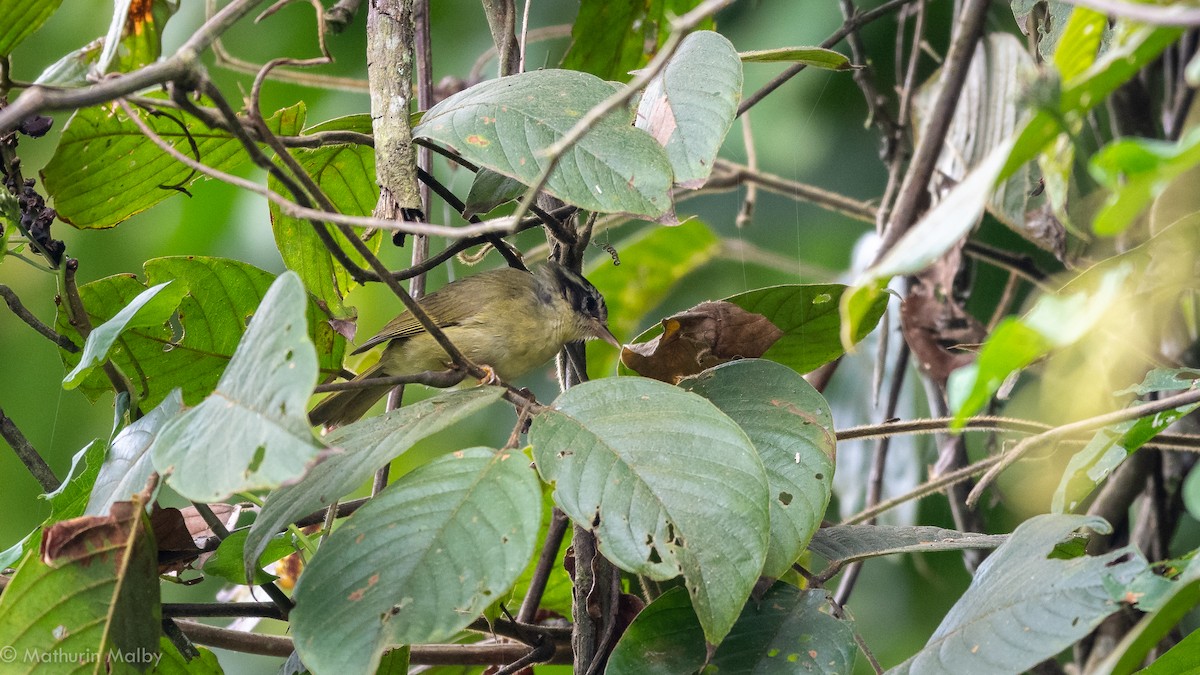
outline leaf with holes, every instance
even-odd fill
[[[612,378],[584,383],[563,393],[549,409],[535,416],[530,434],[537,466],[544,480],[555,484],[554,500],[567,516],[596,533],[599,549],[621,569],[655,579],[667,579],[682,574],[709,642],[716,643],[729,631],[758,578],[766,556],[770,520],[767,476],[752,442],[736,424],[708,400],[664,383],[642,378]]]
[[[151,449],[155,467],[162,474],[170,473],[168,484],[187,499],[204,502],[219,501],[236,492],[276,487],[301,475],[320,448],[312,436],[305,409],[317,371],[316,351],[307,336],[306,315],[307,296],[299,279],[293,272],[285,272],[271,285],[213,393],[198,406],[169,422],[159,433]]]
[[[762,574],[777,579],[789,570],[820,525],[830,498],[835,461],[835,439],[831,412],[825,399],[795,371],[783,365],[760,359],[745,359],[721,365],[680,383],[681,388],[704,396],[738,424],[753,442],[766,471],[770,494],[770,543]]]
[[[1049,556],[1056,546],[1078,528],[1087,527],[1104,534],[1112,530],[1102,518],[1082,516],[1040,515],[1021,523],[1004,544],[981,564],[970,586],[946,616],[923,650],[888,672],[897,675],[910,673],[931,674],[968,672],[981,675],[1022,672],[1055,655],[1090,633],[1101,621],[1121,608],[1121,603],[1110,597],[1110,589],[1120,589],[1148,566],[1137,548],[1126,547],[1098,556],[1084,556],[1065,559]]]

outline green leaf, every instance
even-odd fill
[[[164,636],[159,641],[159,652],[161,657],[150,672],[154,675],[224,675],[224,671],[220,665],[215,654],[210,650],[204,647],[195,645],[200,655],[189,661],[180,653],[171,640]]]
[[[804,672],[843,673],[852,672],[857,649],[850,622],[834,618],[827,613],[828,595],[825,591],[804,591],[783,583],[776,583],[759,600],[748,603],[734,627],[713,654],[711,660],[706,658],[704,636],[687,595],[677,588],[667,591],[638,614],[614,649],[606,670],[607,675],[671,674],[689,672],[716,672],[791,673]]]
[[[159,326],[167,322],[178,307],[187,290],[186,286],[168,281],[149,288],[141,293],[111,319],[93,329],[86,341],[79,362],[72,371],[65,376],[63,383],[65,389],[75,389],[94,368],[108,360],[109,351],[122,333],[128,328],[141,328]],[[169,287],[171,292],[160,293]]]
[[[538,529],[540,497],[538,482],[524,455],[473,448],[443,457],[400,478],[355,513],[324,544],[305,569],[295,589],[296,606],[291,614],[296,650],[314,673],[373,672],[385,648],[395,645],[449,640],[509,588],[531,557]]]
[[[162,35],[167,21],[179,8],[178,0],[154,0],[150,2],[127,0],[118,0],[115,4],[114,16],[104,40],[104,47],[97,64],[100,72],[130,72],[158,60],[162,52]]]
[[[537,466],[544,480],[555,484],[554,501],[573,521],[595,532],[600,550],[619,568],[655,579],[668,579],[682,573],[708,640],[715,644],[728,632],[758,578],[768,546],[769,514],[768,484],[763,466],[751,441],[737,425],[706,399],[663,383],[642,378],[611,378],[583,383],[562,394],[551,408],[536,415],[530,434]]]
[[[1012,146],[1012,150],[999,174],[1001,180],[1008,178],[1024,164],[1038,155],[1063,131],[1061,121],[1066,115],[1079,116],[1100,104],[1114,91],[1153,61],[1182,35],[1182,28],[1122,24],[1122,39],[1087,69],[1064,87],[1053,106],[1039,109],[1018,134]]]
[[[154,469],[149,450],[160,429],[183,410],[183,401],[179,390],[174,390],[163,402],[145,415],[119,432],[109,445],[103,464],[97,467],[98,471],[84,513],[91,515],[101,515],[108,512],[114,502],[127,500],[144,489]]]
[[[572,28],[572,42],[561,64],[562,68],[590,73],[606,80],[629,81],[632,72],[644,66],[669,35],[671,29],[670,18],[681,16],[699,4],[699,0],[583,0]],[[714,21],[708,18],[697,27],[701,29],[711,29]]]
[[[355,312],[343,305],[344,295],[358,285],[344,267],[334,261],[328,249],[318,237],[311,222],[285,215],[274,201],[268,204],[276,243],[285,265],[299,275],[310,293],[325,305],[331,315],[337,319],[353,317]],[[333,204],[337,212],[347,215],[370,216],[380,195],[375,176],[374,149],[367,145],[335,144],[313,149],[294,149],[290,152]],[[366,115],[354,115],[327,122],[306,130],[304,134],[341,130],[371,133],[370,118]],[[363,265],[363,259],[335,228],[329,228],[333,238],[354,262]],[[304,117],[303,104],[298,104],[301,113],[283,131],[297,136]],[[274,176],[268,176],[268,187],[274,192],[293,199]],[[365,242],[372,252],[378,252],[382,238],[377,233]]]
[[[1089,164],[1089,170],[1093,178],[1111,192],[1093,222],[1093,229],[1098,235],[1111,236],[1123,232],[1178,177],[1200,164],[1200,127],[1192,129],[1175,143],[1148,139],[1122,139],[1111,142],[1094,155]]]
[[[699,672],[706,662],[705,636],[686,590],[677,587],[668,590],[640,611],[623,634],[611,654],[605,671],[606,675],[671,675]]]
[[[144,515],[143,505],[137,501],[118,504],[108,517],[82,517],[69,529],[48,531],[41,556],[32,552],[25,557],[0,599],[0,643],[17,658],[5,661],[5,673],[31,673],[49,670],[40,660],[71,655],[102,657],[79,664],[82,672],[103,672],[106,655],[119,652],[127,663],[151,666],[156,659],[161,623],[155,545]]]
[[[425,138],[446,145],[466,159],[525,184],[534,184],[548,161],[543,151],[559,140],[588,111],[616,92],[614,85],[582,72],[559,70],[539,70],[483,82],[451,96],[431,108],[413,131],[415,138]],[[619,110],[600,120],[584,138],[569,149],[549,179],[545,191],[565,202],[591,211],[616,212],[656,218],[670,211],[671,167],[664,150],[646,133],[630,126],[629,111]]]
[[[206,576],[216,576],[236,585],[246,585],[248,577],[244,563],[244,549],[247,543],[248,529],[240,529],[233,532],[221,542],[217,549],[203,564],[202,571]],[[263,551],[258,557],[258,565],[265,566],[295,552],[297,547],[291,542],[291,536],[279,535],[269,539]],[[260,569],[254,569],[254,584],[258,585],[272,581],[278,578]]]
[[[804,284],[775,286],[750,291],[729,297],[728,301],[750,312],[764,315],[785,334],[764,354],[763,358],[781,363],[801,373],[806,373],[841,356],[844,352],[839,335],[842,328],[838,307],[847,287],[839,284]],[[867,336],[875,327],[886,309],[887,295],[871,300],[851,339],[855,344]]]
[[[63,0],[0,0],[0,58],[8,57],[17,45],[43,25],[61,4]]]
[[[792,673],[801,672],[842,673],[852,672],[857,651],[851,621],[830,616],[828,591],[820,590],[805,591],[777,581],[758,602],[749,603],[733,629],[717,649],[710,664],[718,672]]]
[[[513,179],[486,168],[481,168],[475,175],[465,202],[465,207],[462,217],[467,218],[488,213],[500,205],[520,198],[529,187]]]
[[[1088,70],[1095,62],[1105,32],[1108,28],[1108,18],[1105,14],[1086,7],[1077,7],[1072,11],[1054,54],[1053,61],[1059,72],[1062,81],[1069,84],[1075,78]]]
[[[825,399],[795,371],[783,365],[759,359],[746,359],[723,364],[680,383],[681,388],[704,396],[738,424],[753,442],[765,469],[770,493],[770,541],[761,575],[777,579],[788,572],[820,525],[831,495],[836,443],[831,412]]]
[[[305,292],[299,279],[293,272],[285,272],[271,285],[212,395],[196,407],[171,420],[160,432],[151,449],[156,470],[165,475],[169,472],[168,485],[187,499],[205,502],[219,501],[236,492],[274,487],[299,477],[320,449],[310,430],[305,410],[317,372],[316,352],[307,336]]]
[[[1116,424],[1099,430],[1087,445],[1071,457],[1054,494],[1051,509],[1055,514],[1074,510],[1092,491],[1100,483],[1129,456],[1180,418],[1200,407],[1197,403]],[[1196,387],[1197,381],[1182,382],[1175,380],[1177,390]],[[1173,372],[1195,373],[1196,371],[1181,369]],[[1162,374],[1156,378],[1161,386]]]
[[[856,69],[849,58],[836,51],[819,47],[786,47],[764,50],[758,50],[741,52],[737,55],[743,63],[774,63],[778,62],[801,63],[807,66],[838,71],[844,71]]]
[[[741,62],[734,47],[723,35],[710,31],[698,31],[687,35],[661,73],[648,83],[638,105],[635,126],[645,130],[664,147],[674,173],[674,182],[680,186],[693,189],[701,187],[711,173],[714,160],[732,124],[740,101],[743,81]]]
[[[955,413],[951,428],[960,429],[967,418],[982,410],[1008,376],[1028,366],[1054,349],[1070,345],[1085,336],[1103,317],[1120,295],[1133,266],[1124,264],[1107,271],[1093,291],[1079,290],[1074,292],[1043,296],[1025,316],[1020,318],[1009,317],[1000,322],[984,344],[975,363],[957,370],[951,374],[949,385],[950,404]]]
[[[813,537],[808,548],[832,565],[839,565],[875,557],[907,553],[921,553],[934,551],[996,548],[1007,540],[1008,535],[992,535],[963,532],[930,526],[838,525],[819,529]]]
[[[427,452],[415,452],[410,456],[405,454],[420,440],[450,427],[500,399],[504,389],[497,387],[479,387],[472,389],[448,392],[337,429],[324,437],[327,444],[341,451],[310,468],[300,480],[276,490],[270,495],[251,529],[247,543],[245,564],[250,567],[257,566],[259,556],[273,536],[294,520],[331,504],[359,487],[371,477],[377,468],[390,462],[399,455],[402,459],[391,468],[393,478],[406,473],[432,459]]]
[[[1139,620],[1135,626],[1124,634],[1120,641],[1104,660],[1088,671],[1097,675],[1134,672],[1150,652],[1158,647],[1163,638],[1200,604],[1200,565],[1194,557],[1183,570],[1178,579],[1170,582],[1157,606]],[[1137,671],[1144,675],[1194,675],[1200,653],[1200,633],[1193,632],[1160,657],[1150,667]],[[1147,570],[1146,575],[1165,583],[1162,578]]]
[[[109,228],[177,193],[176,187],[185,188],[200,177],[186,167],[161,151],[116,104],[78,110],[67,122],[54,154],[41,173],[47,193],[53,197],[57,213],[63,221],[82,229]],[[178,151],[218,170],[230,171],[247,158],[238,140],[225,131],[210,129],[197,119],[181,111],[172,111],[170,115],[152,115],[140,109],[134,109],[139,118]],[[267,123],[274,131],[278,126],[278,114]],[[189,138],[196,143],[196,151],[192,150]]]
[[[175,388],[181,388],[185,403],[194,405],[212,391],[245,330],[246,323],[275,277],[251,265],[228,259],[189,256],[150,259],[144,266],[148,285],[176,279],[188,292],[179,305],[178,326],[173,323],[126,330],[110,354],[111,361],[132,380],[144,409],[157,405]],[[80,296],[93,326],[111,319],[146,287],[133,276],[125,273],[80,286]],[[317,347],[323,372],[334,372],[340,368],[345,342],[324,319],[326,315],[310,300],[308,310],[310,338]],[[113,387],[101,373],[95,372],[78,386],[93,401]],[[79,335],[61,308],[56,319],[56,329],[62,334],[73,337]],[[77,363],[80,355],[60,350],[60,355],[69,369]]]
[[[1056,654],[1088,634],[1105,618],[1120,608],[1120,603],[1109,597],[1108,584],[1124,584],[1148,567],[1137,548],[1125,547],[1103,555],[1061,559],[1047,557],[1058,543],[1078,528],[1087,527],[1102,533],[1112,530],[1103,519],[1083,516],[1039,515],[1023,522],[1000,548],[983,562],[970,585],[920,652],[888,673],[901,674],[973,673],[977,674],[1021,672]]]

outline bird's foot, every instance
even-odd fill
[[[481,364],[481,369],[485,372],[485,376],[479,380],[479,385],[499,385],[502,381],[491,366],[485,364]]]

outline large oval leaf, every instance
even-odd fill
[[[285,271],[270,287],[212,395],[194,408],[166,424],[150,449],[156,470],[171,474],[167,480],[173,489],[191,500],[207,502],[221,500],[238,491],[275,487],[300,476],[319,450],[309,426],[305,409],[317,371],[317,356],[305,329],[307,297],[297,274]]]
[[[661,73],[649,82],[639,103],[636,125],[650,133],[665,149],[672,166],[676,183],[686,188],[698,188],[704,184],[712,170],[714,160],[737,112],[743,82],[742,65],[738,53],[728,39],[718,33],[710,31],[697,31],[686,37]]]
[[[449,147],[468,160],[526,184],[534,184],[548,162],[544,150],[562,138],[586,112],[616,92],[614,85],[589,74],[563,70],[542,70],[486,81],[448,98],[431,108],[413,130],[414,137],[431,139]],[[629,125],[633,121],[628,112],[617,111],[600,121],[585,137],[569,149],[551,176],[544,190],[565,202],[593,211],[626,213],[655,218],[670,210],[671,166],[663,149],[646,133]]]
[[[760,359],[748,359],[720,365],[681,383],[681,387],[704,396],[740,425],[754,443],[765,468],[770,489],[770,543],[762,575],[778,578],[789,570],[820,525],[830,498],[835,460],[835,438],[831,413],[827,402],[802,376],[786,366]]]
[[[682,573],[708,640],[715,644],[728,632],[758,578],[765,559],[769,526],[768,486],[765,472],[751,441],[737,425],[706,399],[663,383],[642,378],[611,378],[574,386],[557,399],[552,408],[536,416],[530,433],[538,468],[544,479],[555,484],[554,500],[577,524],[594,530],[603,554],[623,569],[659,580]]]
[[[1103,519],[1088,516],[1040,515],[1025,521],[979,568],[969,588],[949,612],[924,648],[916,655],[888,672],[895,675],[907,674],[970,673],[982,675],[1021,672],[1058,653],[1091,632],[1105,618],[1121,607],[1110,595],[1110,588],[1119,592],[1122,585],[1147,568],[1147,562],[1135,548],[1126,547],[1098,556],[1084,556],[1065,560],[1049,556],[1053,549],[1076,528],[1087,527],[1102,533],[1112,530]]]
[[[295,590],[296,606],[291,616],[297,652],[314,674],[375,672],[382,651],[390,645],[447,640],[474,619],[512,585],[532,555],[540,518],[540,486],[524,455],[474,448],[443,457],[399,479],[360,509],[326,541],[304,571]]]

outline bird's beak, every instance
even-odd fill
[[[594,336],[614,346],[619,350],[622,348],[622,345],[612,333],[606,324],[600,321],[594,320],[591,327]]]

